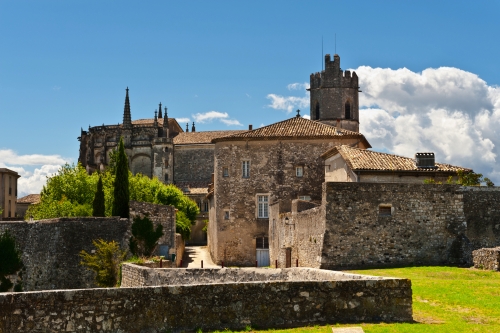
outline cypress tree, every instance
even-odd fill
[[[118,153],[116,161],[115,177],[114,186],[113,199],[112,216],[119,216],[122,218],[129,218],[129,181],[128,177],[129,175],[128,160],[125,151],[124,147],[123,138],[120,138]]]
[[[98,181],[93,203],[93,216],[96,217],[104,217],[105,215],[105,200],[103,188],[102,179],[100,175]]]

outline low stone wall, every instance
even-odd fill
[[[373,276],[344,273],[336,271],[332,271],[309,268],[269,269],[265,268],[207,268],[203,269],[199,268],[189,269],[158,269],[127,263],[122,266],[122,278],[121,287],[137,287],[148,286],[171,285],[211,284],[218,283],[241,283],[263,281],[335,281],[358,280],[384,280],[385,278]]]
[[[316,275],[319,281],[263,281],[165,286],[101,289],[44,291],[33,293],[10,293],[0,294],[0,332],[66,331],[81,332],[100,332],[107,331],[132,333],[194,330],[198,329],[207,330],[241,329],[248,325],[260,328],[293,327],[340,322],[407,322],[412,320],[412,304],[411,281],[403,279],[367,277],[345,280],[330,277],[355,275],[309,269],[295,269],[268,270],[267,277],[277,274]],[[201,270],[172,269],[169,271],[201,276]],[[235,269],[219,269],[220,273],[225,271],[239,276]],[[215,270],[207,269],[207,275],[215,274]],[[319,278],[326,274],[329,280]]]
[[[495,248],[485,248],[473,251],[473,258],[474,268],[488,270],[500,271],[500,246]]]

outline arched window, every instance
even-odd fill
[[[315,111],[315,120],[318,120],[320,117],[320,107],[318,102],[316,102]]]
[[[346,102],[345,107],[345,119],[349,119],[351,118],[351,114],[350,103],[348,102]]]
[[[168,174],[166,174],[164,175],[165,181],[166,182],[168,182],[169,179]]]

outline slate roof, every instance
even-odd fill
[[[315,121],[300,117],[295,117],[266,126],[253,130],[227,136],[215,139],[211,142],[243,140],[273,140],[296,139],[349,138],[358,138],[363,141],[364,141],[366,146],[371,147],[365,137],[360,133],[334,127]]]
[[[237,130],[227,130],[225,131],[213,131],[191,132],[183,132],[174,137],[174,144],[210,144],[212,141],[214,139],[230,135],[238,134],[247,131]]]
[[[40,202],[40,194],[30,194],[28,195],[18,199],[17,202],[18,203],[22,203],[22,204],[26,203],[29,204],[36,204]]]
[[[372,151],[369,150],[356,148],[345,145],[341,145],[330,149],[321,155],[322,159],[326,159],[337,154],[341,155],[348,165],[353,171],[360,170],[387,171],[412,171],[447,172],[456,172],[460,170],[469,172],[471,169],[440,163],[435,163],[436,168],[418,168],[415,163],[415,159],[391,154]]]

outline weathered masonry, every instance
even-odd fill
[[[117,217],[108,217],[102,218],[92,217],[62,218],[43,220],[32,222],[24,221],[0,222],[0,235],[7,230],[15,237],[17,247],[21,251],[24,270],[22,277],[23,290],[29,291],[55,289],[67,289],[90,288],[95,287],[93,273],[79,264],[81,260],[79,254],[82,249],[90,253],[94,248],[92,241],[99,239],[118,242],[123,249],[128,249],[131,235],[132,217],[148,215],[154,224],[161,223],[163,227],[164,235],[159,241],[159,250],[163,249],[168,250],[175,246],[175,207],[159,205],[131,201],[130,205],[131,219],[121,219]]]
[[[293,327],[340,322],[408,322],[412,320],[412,301],[411,282],[406,279],[383,278],[303,268],[281,270],[259,269],[151,269],[131,265],[123,272],[128,275],[131,270],[140,270],[144,276],[158,274],[167,278],[158,282],[174,282],[176,285],[100,289],[44,291],[33,293],[6,293],[0,295],[0,332],[58,331],[91,332],[109,331],[130,333],[174,331],[242,329],[248,325],[261,328]],[[207,282],[201,285],[197,280]]]
[[[323,205],[311,208],[298,201],[292,202],[282,201],[270,206],[270,254],[272,262],[277,259],[280,267],[294,266],[297,258],[300,266],[333,269],[411,265],[438,265],[449,264],[472,265],[472,251],[478,248],[500,246],[500,211],[497,206],[500,201],[500,188],[463,187],[456,185],[443,185],[372,183],[346,183],[328,182],[323,184]]]

